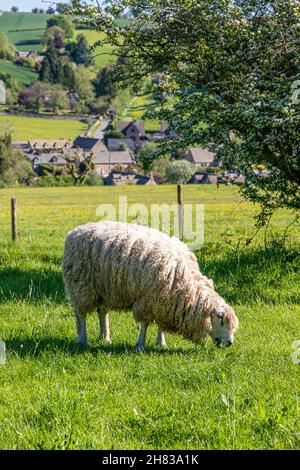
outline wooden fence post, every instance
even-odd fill
[[[179,184],[177,186],[177,193],[178,213],[178,219],[179,239],[182,240],[183,240],[183,209],[182,190],[182,186],[183,185]]]
[[[18,237],[17,224],[17,200],[14,196],[11,200],[11,217],[12,235],[12,239],[13,241],[17,241]]]

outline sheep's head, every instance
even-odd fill
[[[219,346],[223,345],[227,347],[232,345],[234,340],[234,335],[237,330],[239,326],[239,322],[237,317],[233,309],[222,300],[211,312],[210,316],[211,324],[211,328],[209,333],[215,345],[219,347]]]

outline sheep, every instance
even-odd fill
[[[135,320],[142,323],[136,347],[138,351],[144,351],[148,324],[155,322],[158,326],[157,343],[166,348],[165,332],[177,333],[197,344],[203,343],[207,337],[211,337],[216,346],[230,346],[234,340],[234,335],[239,325],[238,319],[231,307],[215,292],[213,282],[200,272],[196,257],[184,243],[157,230],[138,225],[121,222],[104,221],[99,223],[90,223],[80,226],[67,234],[63,259],[63,274],[66,293],[75,312],[78,338],[78,343],[87,346],[86,315],[97,309],[99,318],[100,332],[100,339],[110,342],[109,321],[108,311],[132,310]]]

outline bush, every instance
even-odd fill
[[[101,186],[105,183],[103,183],[103,179],[97,172],[94,172],[89,175],[89,177],[88,175],[84,181],[84,185],[91,186]]]
[[[181,160],[177,161],[174,161],[169,163],[166,169],[166,178],[169,183],[183,184],[187,182],[192,176],[194,174],[195,170],[194,166],[189,162],[185,160]]]

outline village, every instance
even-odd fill
[[[147,133],[143,121],[117,121],[113,127],[111,119],[102,119],[98,123],[93,133],[86,132],[73,139],[44,139],[21,141],[13,141],[13,148],[22,151],[25,159],[31,163],[36,178],[49,173],[60,175],[67,173],[67,163],[71,161],[79,166],[86,161],[92,162],[92,168],[103,180],[103,184],[112,186],[129,185],[156,185],[167,181],[163,176],[154,171],[144,172],[139,160],[140,150],[150,143],[154,143],[162,139],[176,137],[169,127],[167,123],[162,123],[159,132]],[[243,182],[244,178],[240,175],[222,170],[221,162],[214,153],[199,147],[192,147],[185,150],[181,159],[170,157],[168,161],[186,161],[192,176],[182,183],[194,184],[227,184],[231,182]]]

